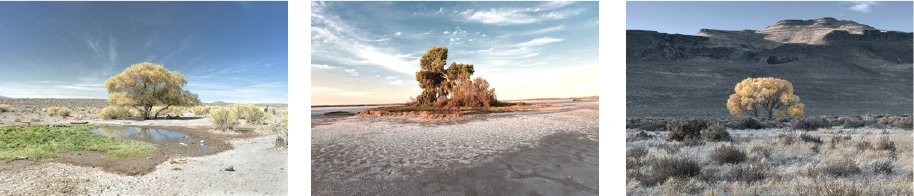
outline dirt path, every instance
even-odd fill
[[[156,166],[154,171],[145,175],[129,176],[107,172],[99,168],[85,167],[53,162],[26,165],[15,169],[0,170],[0,183],[3,187],[0,191],[0,195],[146,195],[150,194],[163,195],[224,195],[228,194],[255,195],[287,195],[287,150],[274,148],[275,136],[263,136],[254,138],[240,139],[229,141],[234,149],[207,156],[183,158],[173,158]],[[222,171],[229,166],[233,167],[236,171]]]
[[[312,124],[312,195],[544,195],[597,195],[598,102],[569,104],[558,109],[478,115],[456,123],[444,122],[418,122],[396,117],[351,117]]]

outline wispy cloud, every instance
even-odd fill
[[[361,35],[357,29],[342,21],[335,17],[329,16],[325,16],[321,9],[314,9],[312,15],[312,21],[316,24],[322,25],[312,27],[312,43],[316,43],[321,47],[332,47],[335,52],[323,53],[324,57],[339,60],[347,61],[347,63],[377,66],[401,73],[406,74],[413,74],[414,70],[414,65],[417,59],[412,57],[408,54],[402,54],[397,52],[393,49],[377,47],[373,44],[362,42],[373,40],[368,38],[370,35]],[[353,37],[358,39],[349,39]]]
[[[535,23],[547,20],[557,20],[580,14],[584,10],[578,9],[559,9],[571,3],[572,2],[547,2],[541,6],[530,8],[494,8],[478,10],[472,9],[468,9],[460,13],[466,20],[480,22],[485,24],[500,25],[527,24]]]
[[[848,9],[855,12],[865,13],[869,13],[872,11],[872,7],[875,5],[879,5],[879,3],[874,1],[854,1],[850,7]]]

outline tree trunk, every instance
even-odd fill
[[[159,114],[160,114],[160,112],[170,107],[172,105],[167,105],[167,106],[157,111],[154,116],[154,119],[157,119]]]
[[[149,118],[149,116],[148,115],[152,107],[147,105],[143,107],[142,116],[143,116],[143,120],[148,120]]]

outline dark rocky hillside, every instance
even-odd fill
[[[628,117],[682,117],[697,116],[719,118],[729,116],[725,103],[735,84],[747,77],[776,77],[790,80],[805,104],[807,115],[908,114],[912,113],[912,57],[912,33],[883,31],[859,23],[831,18],[823,18],[811,20],[783,20],[760,31],[750,30],[731,31],[707,29],[701,29],[697,35],[668,34],[654,31],[632,30],[627,31],[626,53],[627,94],[626,107]]]

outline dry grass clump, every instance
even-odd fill
[[[686,178],[695,176],[699,174],[701,170],[699,163],[688,158],[666,157],[650,159],[649,165],[651,166],[651,173],[635,177],[644,184],[650,186],[654,186],[665,181],[670,178],[675,177]]]
[[[884,150],[893,151],[893,153],[896,149],[896,146],[894,141],[885,136],[881,136],[875,139],[866,139],[860,143],[858,147],[861,149],[867,149],[879,151]]]
[[[48,107],[47,110],[48,115],[53,116],[60,116],[65,117],[70,115],[71,114],[71,110],[69,108],[63,107]]]
[[[667,123],[666,126],[667,132],[668,130],[667,140],[672,141],[682,141],[688,138],[691,139],[699,139],[701,134],[701,130],[702,130],[708,127],[707,123],[704,119],[697,119],[683,120],[673,120]]]
[[[828,196],[855,196],[864,195],[863,193],[862,184],[856,184],[830,180],[825,178],[816,178],[810,183],[803,183],[795,185],[794,188],[796,195],[805,195]]]
[[[668,179],[659,187],[661,191],[661,195],[670,195],[693,194],[697,194],[702,191],[701,182],[696,179],[688,178],[673,177]]]
[[[877,174],[892,174],[892,170],[894,166],[893,162],[891,160],[887,159],[882,159],[884,160],[879,160],[874,162],[873,167],[873,172]]]
[[[6,104],[0,104],[0,113],[7,112],[12,112],[16,110],[16,108]]]
[[[806,142],[818,144],[821,144],[822,142],[821,138],[819,136],[815,136],[811,134],[806,133],[802,133],[798,135],[801,141]]]
[[[741,151],[730,145],[721,145],[710,152],[710,156],[713,161],[719,164],[737,164],[744,161],[747,155]]]
[[[814,177],[824,175],[835,177],[843,177],[851,175],[860,173],[861,169],[852,160],[848,159],[840,159],[838,160],[833,160],[831,161],[825,160],[816,167],[812,167],[807,169],[807,175]]]
[[[126,119],[132,116],[132,113],[129,108],[123,107],[113,106],[109,106],[104,108],[99,112],[99,117],[106,120],[115,119]]]
[[[627,150],[626,155],[627,158],[632,159],[639,159],[647,155],[649,151],[645,148],[641,147],[636,147],[638,148],[634,148]]]
[[[644,131],[641,131],[636,134],[635,134],[630,138],[627,139],[627,141],[633,141],[648,140],[653,138],[654,137],[648,134]]]
[[[701,136],[703,140],[708,142],[717,141],[731,141],[731,138],[729,133],[724,126],[723,126],[719,123],[715,123],[706,129],[701,132]]]

